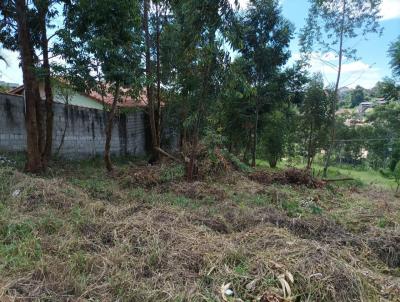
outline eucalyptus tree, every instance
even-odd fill
[[[228,146],[229,151],[239,156],[242,152],[242,161],[248,164],[248,157],[250,153],[252,144],[251,137],[253,121],[253,105],[252,100],[257,92],[248,80],[246,61],[242,57],[238,57],[231,63],[224,74],[222,81],[223,83],[220,96],[217,101],[216,105],[216,109],[213,113],[213,119],[215,122],[215,129],[222,129],[222,135],[227,138]]]
[[[384,97],[387,101],[396,101],[400,100],[400,83],[395,80],[394,78],[384,77],[381,81],[377,83],[375,87],[377,91],[378,95],[376,96],[380,97]]]
[[[143,23],[143,28],[145,47],[145,60],[146,82],[146,92],[148,103],[148,111],[150,128],[151,132],[151,137],[153,150],[153,160],[158,159],[158,152],[157,150],[160,146],[160,126],[158,122],[154,97],[154,80],[151,53],[153,44],[150,29],[150,18],[151,0],[143,0],[143,13],[142,17]],[[160,99],[158,99],[160,106],[161,104]],[[157,33],[159,30],[157,27]],[[158,64],[156,68],[159,68]]]
[[[388,52],[391,59],[390,64],[392,68],[393,72],[394,75],[400,78],[400,36],[399,36],[396,41],[392,42],[391,44]]]
[[[380,137],[389,141],[385,142],[379,142],[380,147],[385,147],[386,151],[389,147],[392,149],[391,160],[390,158],[389,168],[393,171],[395,167],[397,162],[400,161],[400,131],[399,133],[400,125],[400,104],[397,102],[391,102],[391,103],[381,106],[376,107],[372,113],[368,117],[368,122],[372,124],[374,128],[375,132],[378,132]],[[377,137],[376,135],[373,137]]]
[[[327,139],[327,130],[329,125],[330,115],[329,96],[324,89],[324,82],[321,74],[315,74],[308,85],[303,102],[300,107],[301,119],[300,132],[305,142],[307,158],[307,169],[310,169],[317,151],[326,145]]]
[[[141,29],[140,4],[138,0],[97,0],[93,1],[85,0],[76,0],[68,2],[65,8],[65,29],[60,33],[62,42],[58,46],[58,50],[64,59],[72,81],[81,89],[98,91],[102,97],[112,95],[113,100],[110,108],[105,108],[109,111],[106,129],[106,137],[104,155],[105,164],[108,171],[113,171],[110,152],[113,124],[117,110],[117,106],[123,94],[137,95],[141,86]]]
[[[310,0],[311,5],[308,16],[306,26],[302,29],[300,37],[300,42],[303,54],[309,57],[313,51],[321,53],[332,53],[337,57],[338,63],[336,80],[334,86],[334,97],[331,104],[331,128],[330,143],[327,152],[324,170],[324,175],[326,176],[334,146],[335,136],[335,113],[338,101],[340,84],[342,72],[342,67],[345,60],[353,60],[357,59],[357,54],[354,40],[360,36],[365,37],[370,33],[376,33],[380,34],[382,30],[379,23],[380,15],[379,16],[381,0]]]
[[[50,71],[48,54],[49,50],[47,33],[47,29],[50,25],[50,21],[54,18],[57,12],[54,8],[55,0],[37,0],[33,1],[17,0],[5,0],[0,2],[0,42],[4,48],[19,52],[20,56],[25,92],[26,112],[25,116],[27,135],[27,157],[26,170],[30,172],[39,172],[45,169],[51,152],[52,138],[52,105],[51,88],[49,84]],[[45,81],[46,99],[46,131],[43,125],[43,119],[41,111],[41,100],[39,90],[39,82],[43,80]]]
[[[51,70],[49,54],[49,41],[51,37],[48,36],[48,28],[52,29],[54,27],[50,22],[59,14],[55,6],[61,0],[33,0],[36,10],[35,19],[34,21],[37,25],[39,30],[38,41],[37,43],[42,53],[42,59],[40,71],[40,79],[44,84],[45,105],[46,109],[45,126],[45,137],[42,150],[42,159],[44,162],[45,167],[51,156],[53,140],[53,95],[51,83]]]
[[[191,0],[184,1],[180,0],[171,1],[172,19],[164,30],[164,67],[170,70],[169,85],[176,96],[178,113],[182,122],[182,127],[184,139],[189,155],[189,162],[187,168],[187,178],[191,181],[195,176],[197,151],[199,140],[206,126],[208,117],[218,97],[224,68],[230,60],[228,52],[223,47],[223,41],[224,33],[233,15],[232,6],[228,0],[207,0],[203,1]]]
[[[292,24],[282,16],[280,5],[278,0],[251,0],[248,7],[240,21],[242,28],[242,37],[241,45],[239,49],[241,55],[247,62],[248,69],[247,72],[249,81],[256,91],[253,101],[252,154],[252,165],[255,166],[257,144],[258,138],[260,113],[263,113],[273,101],[274,92],[272,91],[278,87],[273,85],[274,80],[279,76],[279,68],[285,64],[290,57],[289,44],[293,34],[294,29]]]

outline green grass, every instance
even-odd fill
[[[0,237],[0,257],[1,261],[0,268],[0,274],[3,270],[12,271],[17,271],[23,269],[31,269],[41,257],[41,247],[40,242],[35,233],[33,221],[24,221],[19,223],[15,223],[11,222],[1,226]]]
[[[370,169],[366,170],[357,169],[353,167],[349,166],[331,166],[328,171],[328,178],[354,178],[355,180],[360,182],[364,185],[373,185],[387,189],[391,190],[395,190],[396,186],[395,182],[391,179],[383,177],[381,173],[377,171]],[[322,176],[323,166],[319,164],[313,164],[313,173],[317,176]],[[267,161],[261,160],[257,160],[257,165],[261,167],[267,167],[265,168],[270,169]],[[275,170],[283,170],[287,165],[285,161],[281,161],[278,166]],[[301,168],[305,168],[305,164],[293,164],[294,167]]]
[[[394,189],[395,185],[394,181],[386,178],[381,175],[379,171],[371,170],[373,169],[365,170],[357,170],[353,168],[349,167],[336,167],[334,166],[329,168],[328,173],[328,177],[338,177],[336,178],[345,177],[350,177],[360,181],[365,185],[373,185],[385,188],[386,189]],[[319,165],[314,165],[313,169],[315,170],[317,174],[322,174],[323,167]]]

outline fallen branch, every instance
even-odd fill
[[[163,155],[173,160],[181,163],[183,161],[175,157],[167,152],[160,148],[157,147],[154,149]]]
[[[356,179],[352,178],[342,178],[340,179],[323,179],[321,180],[327,182],[331,182],[346,181],[353,181]]]

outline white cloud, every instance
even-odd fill
[[[382,20],[386,20],[400,18],[400,0],[383,0],[381,6],[381,12]]]
[[[380,69],[370,65],[360,60],[359,61],[345,62],[342,66],[342,73],[340,86],[354,87],[360,85],[366,88],[372,88],[382,77]],[[321,54],[316,52],[312,54],[310,61],[310,68],[307,70],[311,73],[321,72],[327,86],[335,83],[337,75],[337,56],[333,53]],[[292,64],[295,60],[300,58],[300,53],[295,53],[289,63]]]
[[[17,83],[21,84],[22,82],[22,71],[19,67],[19,60],[18,53],[3,49],[1,49],[1,53],[7,61],[8,65],[7,66],[4,62],[0,62],[0,80],[13,83]]]

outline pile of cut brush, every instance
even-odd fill
[[[304,185],[310,188],[320,188],[324,186],[325,182],[321,180],[314,178],[309,170],[298,169],[294,168],[291,168],[286,170],[273,172],[269,171],[257,171],[249,174],[250,179],[259,183],[266,185],[275,183],[282,184]]]

